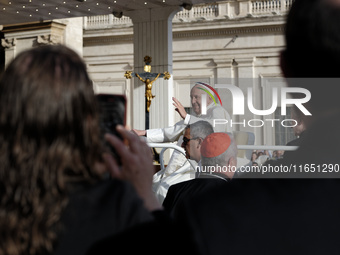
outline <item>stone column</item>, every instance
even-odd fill
[[[83,18],[81,17],[76,17],[78,18],[74,18],[59,20],[58,21],[66,25],[64,35],[64,44],[75,51],[81,56],[83,56]]]
[[[182,8],[175,6],[176,7],[159,8],[126,12],[124,14],[132,19],[134,26],[134,72],[143,72],[144,63],[143,60],[146,55],[151,56],[152,60],[151,64],[153,73],[157,72],[161,73],[168,71],[172,76],[172,20],[174,16]],[[173,124],[173,109],[171,97],[173,96],[173,79],[165,80],[160,78],[153,84],[152,93],[157,96],[152,100],[150,111],[150,128],[155,128],[166,127]],[[145,85],[136,78],[133,81],[133,113],[132,127],[138,129],[144,129],[145,121]]]

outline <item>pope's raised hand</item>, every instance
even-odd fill
[[[176,108],[175,109],[184,120],[187,114],[183,106],[180,102],[179,100],[174,97],[172,97],[173,103],[173,104]]]

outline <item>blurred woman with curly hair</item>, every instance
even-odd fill
[[[102,177],[97,170],[102,161],[101,155],[102,151],[100,138],[96,103],[91,81],[88,76],[85,64],[75,52],[63,46],[44,46],[23,52],[10,64],[0,79],[0,254],[18,255],[23,254],[84,254],[92,244],[106,236],[114,234],[132,225],[149,220],[150,216],[132,188],[127,183]]]

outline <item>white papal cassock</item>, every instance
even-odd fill
[[[207,115],[193,116],[196,114],[188,114],[184,120],[180,121],[173,126],[164,128],[147,130],[147,135],[146,142],[156,143],[177,142],[177,145],[181,146],[183,133],[187,125],[194,123],[200,120],[207,120],[213,127],[215,132],[231,132],[230,121],[230,114],[220,105],[213,102],[207,106]],[[174,151],[166,168],[156,173],[153,178],[153,190],[161,204],[162,203],[170,186],[174,184],[188,180],[193,179],[195,175],[195,169],[191,167],[185,156],[178,152]],[[227,124],[218,124],[214,126],[214,119],[219,119],[228,120]],[[193,165],[198,165],[195,161]]]

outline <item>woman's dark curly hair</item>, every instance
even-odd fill
[[[76,53],[64,46],[44,46],[23,52],[10,64],[0,79],[0,254],[43,254],[52,252],[57,235],[57,224],[67,203],[70,190],[76,183],[83,182],[92,183],[97,182],[99,176],[94,169],[97,162],[101,160],[100,156],[101,148],[98,120],[95,98],[91,81],[88,76],[85,64]]]

